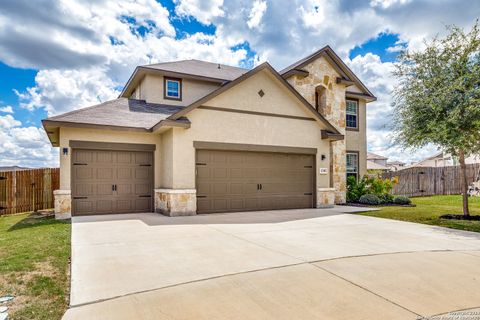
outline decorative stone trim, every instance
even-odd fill
[[[317,208],[332,208],[335,204],[335,195],[336,191],[335,188],[318,188],[317,191]]]
[[[154,189],[154,200],[155,212],[163,214],[169,216],[185,216],[196,215],[196,189]]]
[[[71,190],[56,190],[53,192],[54,196],[54,202],[55,218],[59,220],[66,219],[70,219],[71,217]]]

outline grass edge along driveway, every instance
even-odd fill
[[[461,195],[449,195],[445,196],[433,196],[410,198],[417,207],[405,207],[395,206],[381,207],[379,211],[357,213],[362,215],[376,217],[433,225],[455,229],[463,230],[467,231],[480,232],[480,221],[471,221],[455,220],[439,219],[440,216],[446,214],[462,214],[462,199]],[[470,215],[480,215],[480,197],[469,197]]]
[[[9,319],[38,319],[53,320],[61,318],[68,306],[69,284],[69,267],[71,226],[69,222],[58,221],[53,218],[35,218],[29,214],[20,214],[18,215],[0,217],[0,296],[7,295],[13,295],[15,299],[7,304],[8,308]]]

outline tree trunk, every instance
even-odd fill
[[[462,186],[463,192],[463,215],[467,217],[467,216],[471,215],[469,214],[468,197],[468,183],[466,170],[465,155],[463,150],[459,150],[459,159],[461,171]]]

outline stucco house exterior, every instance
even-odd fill
[[[278,72],[266,62],[250,70],[197,60],[169,62],[137,67],[117,99],[43,120],[43,125],[53,146],[60,147],[60,190],[55,191],[55,209],[58,219],[72,215],[147,212],[157,212],[172,216],[235,211],[322,207],[345,202],[346,174],[360,176],[366,173],[366,104],[377,99],[330,48],[326,46]]]

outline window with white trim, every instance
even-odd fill
[[[352,100],[346,100],[346,127],[349,128],[358,129],[358,101]]]
[[[358,153],[354,152],[347,152],[346,155],[346,169],[347,177],[352,176],[353,176],[358,179],[358,170],[359,164]]]
[[[166,78],[165,76],[164,89],[164,97],[168,99],[172,99],[181,100],[181,92],[182,88],[181,87],[182,83],[180,79]]]

